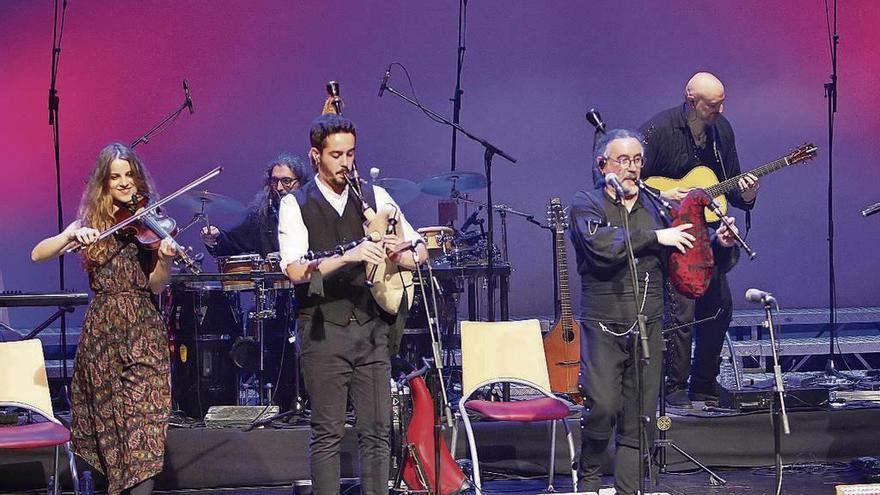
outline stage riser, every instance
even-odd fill
[[[291,484],[295,480],[308,479],[308,428],[257,430],[245,433],[237,429],[199,429],[170,429],[165,469],[157,483],[157,489],[173,489]],[[809,458],[811,462],[828,461],[843,461],[880,452],[880,408],[833,411],[795,411],[790,414],[791,436],[783,438],[783,459],[786,464]],[[769,413],[764,412],[730,417],[676,417],[669,438],[702,462],[712,466],[750,467],[771,465],[773,461],[773,440]],[[525,475],[543,475],[547,470],[549,442],[547,425],[483,423],[475,425],[482,465],[485,470],[514,472]],[[51,471],[51,449],[35,453],[26,451],[0,451],[0,492],[45,488],[44,474]],[[349,428],[344,440],[341,467],[343,477],[356,477],[356,432]],[[556,471],[564,476],[568,465],[563,429],[558,428]],[[670,449],[668,455],[669,471],[691,470],[692,466]],[[467,457],[466,439],[463,428],[459,433],[457,458]],[[579,420],[568,420],[579,446]]]

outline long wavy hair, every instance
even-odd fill
[[[283,152],[268,163],[264,169],[263,180],[263,187],[255,196],[249,205],[250,214],[256,215],[260,226],[268,226],[270,214],[279,208],[278,199],[274,193],[274,189],[271,181],[273,169],[277,166],[284,166],[291,170],[298,182],[298,187],[302,187],[314,177],[314,173],[301,157]]]
[[[82,196],[78,212],[78,218],[81,226],[87,226],[102,231],[107,229],[115,224],[113,199],[109,191],[109,185],[110,165],[114,160],[119,159],[127,161],[130,165],[138,194],[152,196],[155,188],[147,170],[134,152],[126,145],[116,142],[108,145],[102,149],[90,174],[85,191]],[[84,260],[86,264],[99,264],[104,262],[112,246],[111,237],[93,244],[85,250]]]

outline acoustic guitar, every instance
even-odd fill
[[[661,191],[676,188],[684,188],[688,189],[697,188],[704,189],[719,204],[721,213],[726,214],[728,206],[725,194],[737,188],[739,180],[748,173],[760,177],[792,165],[813,159],[817,154],[817,148],[813,143],[802,145],[785,156],[749,171],[720,182],[715,174],[709,167],[702,165],[695,167],[681,179],[675,179],[659,176],[650,177],[645,179],[645,183],[652,187]],[[721,219],[707,207],[705,211],[706,222],[714,222]]]
[[[554,245],[556,252],[556,266],[560,304],[560,318],[544,338],[544,348],[548,369],[551,392],[567,394],[573,402],[582,403],[582,395],[578,386],[578,379],[580,368],[580,325],[573,317],[570,296],[565,238],[564,234],[568,224],[568,218],[559,198],[552,198],[548,208],[548,222],[554,232]]]

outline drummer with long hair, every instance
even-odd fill
[[[154,191],[148,172],[132,150],[120,143],[113,143],[101,150],[82,197],[77,218],[60,233],[39,242],[31,253],[32,261],[45,261],[63,254],[72,248],[81,247],[83,265],[95,295],[87,311],[81,332],[74,366],[71,399],[73,447],[79,456],[107,477],[107,493],[140,495],[152,493],[154,478],[163,468],[168,413],[170,409],[169,353],[162,319],[151,299],[169,283],[171,266],[176,253],[170,239],[163,240],[157,250],[148,250],[132,234],[121,231],[98,241],[99,233],[115,224],[115,213],[131,204],[136,195],[151,195]]]

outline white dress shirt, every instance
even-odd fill
[[[281,270],[285,272],[288,265],[301,259],[310,249],[308,241],[309,237],[308,229],[304,223],[299,205],[293,193],[284,196],[280,204],[278,229]],[[386,204],[393,206],[401,214],[398,226],[402,228],[402,237],[406,240],[412,241],[420,239],[420,235],[415,231],[406,219],[402,211],[386,190],[379,186],[372,185],[377,209]],[[348,185],[339,195],[316,176],[314,179],[320,192],[337,213],[342,216],[348,200],[349,192]]]

